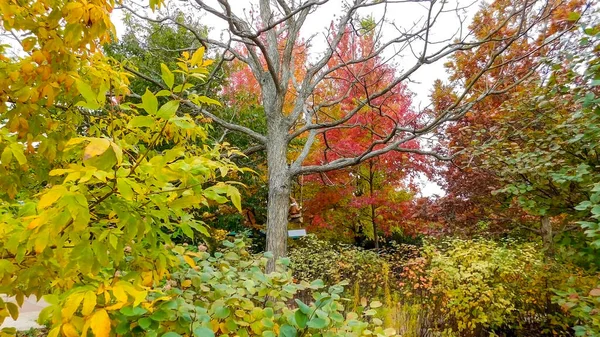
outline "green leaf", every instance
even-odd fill
[[[210,329],[205,327],[199,327],[193,330],[193,335],[196,337],[213,337],[215,336],[214,332]]]
[[[171,95],[171,92],[168,90],[161,90],[155,94],[156,97],[160,97],[169,96]]]
[[[214,316],[219,319],[223,319],[228,317],[229,316],[231,312],[229,308],[224,306],[220,306],[222,307],[218,307],[215,309],[215,313]]]
[[[325,328],[328,324],[326,320],[322,318],[319,317],[315,317],[311,319],[307,324],[308,327],[316,329],[321,329]]]
[[[280,329],[279,337],[296,337],[297,334],[297,330],[293,327],[289,325],[285,324],[281,326]]]
[[[300,300],[299,299],[295,299],[295,301],[297,304],[300,310],[301,311],[305,314],[307,315],[311,313],[312,312],[311,308]]]
[[[135,116],[129,121],[128,126],[128,127],[132,128],[133,127],[148,127],[153,126],[156,122],[156,120],[151,116]]]
[[[189,83],[184,83],[186,84],[182,85],[181,84],[174,87],[173,92],[177,93],[182,92],[188,89],[193,87],[193,84]],[[191,97],[194,95],[190,95],[190,99],[191,101],[192,99]]]
[[[127,200],[133,200],[134,195],[134,191],[128,183],[124,178],[118,178],[117,181],[117,188],[122,197]]]
[[[141,307],[124,307],[120,309],[120,312],[124,315],[129,317],[133,316],[137,316],[145,314],[147,311],[147,310]]]
[[[90,106],[94,106],[96,107],[90,109],[96,109],[100,106],[99,105],[97,101],[97,94],[94,93],[90,85],[80,80],[76,80],[76,86],[79,92]]]
[[[164,334],[163,333],[162,337],[180,337],[183,336],[179,334],[174,332],[168,332]]]
[[[169,118],[169,122],[173,123],[173,124],[182,129],[192,129],[196,126],[189,118],[185,117],[176,117]]]
[[[593,204],[588,200],[582,202],[575,207],[576,210],[585,210],[591,206]]]
[[[168,119],[174,116],[175,116],[176,113],[179,107],[180,103],[179,101],[174,100],[168,102],[161,106],[160,110],[156,113],[157,117],[164,119]]]
[[[299,309],[295,311],[294,317],[297,325],[300,329],[304,329],[306,327],[308,319],[308,316]]]
[[[158,107],[158,101],[156,97],[152,92],[147,89],[146,88],[146,92],[142,96],[142,102],[141,106],[147,113],[152,115],[156,115]]]
[[[580,19],[581,18],[581,14],[576,12],[572,12],[568,14],[568,20],[571,21],[576,21]]]
[[[157,321],[163,321],[167,320],[168,316],[166,312],[163,310],[157,310],[159,311],[155,311],[150,317],[152,320]]]
[[[171,90],[174,84],[174,75],[165,64],[161,63],[161,76],[166,85],[170,88]]]
[[[322,280],[318,279],[311,282],[310,287],[312,289],[319,289],[325,287],[324,282]]]
[[[190,100],[196,104],[196,105],[200,105],[204,104],[221,106],[220,102],[214,99],[210,98],[206,96],[192,95],[190,95]]]

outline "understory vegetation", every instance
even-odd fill
[[[570,335],[572,326],[577,330],[594,331],[597,327],[580,325],[589,313],[586,321],[592,324],[600,309],[597,296],[598,276],[577,265],[560,261],[560,257],[547,257],[540,243],[522,242],[512,239],[498,240],[482,239],[445,239],[426,242],[422,246],[394,245],[379,253],[343,244],[336,245],[309,236],[295,244],[290,253],[291,266],[298,281],[319,278],[333,283],[348,279],[345,295],[351,302],[351,307],[360,312],[371,309],[368,304],[376,300],[380,309],[376,317],[387,326],[391,326],[403,336],[539,336]],[[569,309],[579,305],[582,316],[574,315]]]

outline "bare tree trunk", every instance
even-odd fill
[[[267,222],[267,250],[273,253],[274,257],[269,262],[267,268],[267,272],[275,271],[275,262],[278,258],[286,255],[287,249],[287,230],[291,191],[291,177],[287,159],[287,128],[282,119],[277,118],[277,122],[273,123],[269,123],[269,129],[267,145],[268,189]]]
[[[375,210],[375,206],[373,205],[371,205],[371,216],[373,232],[374,237],[374,241],[375,249],[379,249],[379,239],[377,231],[376,215]]]
[[[551,253],[552,251],[553,239],[553,234],[551,220],[549,216],[545,215],[541,217],[541,233],[544,247],[546,251]]]
[[[375,205],[374,205],[371,200],[371,218],[373,233],[375,249],[379,249],[379,239],[377,231],[376,214],[376,210]],[[374,178],[373,165],[372,161],[369,161],[369,189],[370,195],[368,196],[372,199],[373,198],[374,190]]]

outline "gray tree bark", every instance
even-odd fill
[[[291,177],[288,163],[287,162],[287,133],[279,128],[285,127],[281,120],[277,123],[270,123],[266,151],[267,151],[268,181],[269,186],[267,210],[267,251],[272,252],[275,258],[285,256],[287,249],[287,230],[291,191]],[[267,271],[271,272],[275,270],[275,259],[270,259],[268,266]]]

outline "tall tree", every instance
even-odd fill
[[[488,98],[475,106],[466,117],[445,129],[445,143],[455,155],[452,163],[443,173],[444,183],[448,195],[439,202],[452,208],[452,222],[458,222],[467,227],[474,227],[475,223],[482,220],[498,225],[498,229],[514,227],[522,227],[523,222],[531,222],[517,206],[511,197],[503,198],[503,194],[491,194],[507,185],[505,173],[516,165],[507,158],[513,154],[504,153],[496,165],[490,165],[491,161],[486,161],[480,151],[494,143],[497,150],[514,148],[519,142],[520,134],[524,134],[542,125],[546,125],[545,133],[550,131],[557,121],[551,122],[551,118],[543,122],[544,116],[541,112],[535,112],[521,104],[540,91],[539,86],[544,84],[544,78],[548,76],[548,67],[539,67],[529,82],[521,82],[517,79],[532,70],[543,59],[561,58],[564,48],[573,42],[571,29],[566,29],[580,18],[574,11],[581,11],[584,5],[582,1],[564,2],[564,8],[550,16],[544,32],[538,39],[525,40],[515,44],[506,50],[505,57],[519,60],[509,66],[497,68],[485,75],[479,83],[474,86],[474,90],[483,90],[498,77],[507,78],[505,85],[509,88],[503,94]],[[478,50],[457,53],[447,65],[451,76],[452,84],[460,87],[463,83],[468,82],[473,75],[488,59],[488,53]],[[497,4],[478,14],[474,21],[478,23],[476,34],[487,34],[489,27],[493,27],[498,12],[503,12],[508,2]],[[433,95],[436,110],[443,111],[454,95],[450,86],[437,83]],[[527,182],[528,175],[525,171],[513,172],[511,180]],[[537,207],[538,212],[531,213],[542,217],[543,221],[547,207]],[[546,36],[554,36],[554,43],[548,45]],[[506,132],[506,126],[514,130],[512,135]],[[527,110],[535,114],[528,117]],[[536,122],[531,118],[538,115]],[[515,75],[514,79],[510,78],[509,74]],[[525,227],[535,231],[539,229]],[[548,191],[537,191],[543,194]]]
[[[473,105],[487,97],[507,91],[504,78],[494,78],[493,82],[487,81],[484,91],[471,90],[484,74],[495,69],[504,68],[517,61],[504,53],[513,43],[521,43],[544,30],[544,24],[553,13],[562,9],[562,1],[514,1],[501,12],[487,32],[475,35],[469,30],[459,29],[452,38],[442,41],[432,40],[432,30],[441,15],[448,12],[447,2],[418,1],[424,8],[423,17],[409,27],[396,26],[389,15],[411,4],[406,2],[356,0],[341,4],[337,11],[338,17],[324,33],[326,46],[315,50],[317,45],[311,37],[304,43],[311,56],[304,66],[304,77],[298,82],[295,77],[295,48],[306,27],[317,11],[322,11],[326,0],[290,1],[259,0],[257,10],[241,14],[228,0],[219,0],[216,7],[202,0],[186,2],[189,8],[200,13],[208,13],[226,24],[228,41],[217,40],[196,35],[202,42],[220,47],[224,55],[232,55],[249,66],[260,87],[260,102],[263,108],[267,126],[266,134],[227,120],[191,101],[186,101],[185,105],[199,113],[211,118],[218,124],[231,130],[244,133],[254,139],[267,153],[269,191],[267,225],[267,248],[277,256],[285,255],[287,242],[287,220],[292,178],[298,175],[325,172],[355,165],[391,151],[425,154],[443,158],[438,152],[412,148],[406,145],[446,123],[461,119]],[[413,120],[402,120],[390,131],[357,155],[341,156],[333,160],[313,165],[307,164],[306,160],[320,134],[327,131],[346,128],[353,123],[353,117],[364,108],[379,109],[384,102],[378,99],[397,88],[423,66],[440,60],[459,51],[484,50],[489,56],[485,63],[475,71],[451,104],[432,118],[424,118],[417,123]],[[398,55],[411,50],[416,56],[411,64],[405,63],[381,89],[371,92],[363,85],[363,98],[342,109],[343,114],[324,120],[318,118],[324,110],[340,105],[348,93],[343,91],[332,92],[330,96],[318,98],[313,94],[326,85],[333,73],[341,69],[352,72],[351,66],[363,63],[378,55]],[[338,54],[340,42],[349,34],[361,35],[360,23],[355,19],[360,10],[381,8],[384,14],[376,20],[373,49],[357,58],[345,59]],[[290,158],[290,144],[299,137],[306,137],[299,155]],[[285,98],[290,92],[294,92],[292,108],[286,108]],[[165,12],[154,20],[176,20]],[[286,38],[282,45],[280,35]],[[331,66],[333,59],[338,66]],[[348,31],[347,26],[356,27]]]
[[[399,224],[410,193],[400,192],[407,189],[406,177],[422,165],[423,160],[412,154],[392,151],[378,157],[369,159],[353,167],[332,171],[328,173],[310,174],[304,180],[315,193],[306,196],[305,213],[314,226],[322,226],[329,222],[329,226],[338,227],[343,224],[349,225],[354,236],[363,236],[367,233],[374,242],[375,248],[379,248],[379,231],[384,230],[388,233],[391,228],[390,223]],[[306,161],[308,165],[320,165],[340,158],[357,156],[366,151],[376,141],[382,142],[387,135],[398,125],[412,120],[417,124],[418,116],[411,108],[411,95],[402,84],[387,93],[375,99],[373,103],[378,108],[364,107],[348,120],[348,127],[326,130],[319,135]],[[364,92],[378,92],[394,79],[395,69],[379,55],[375,56],[364,62],[340,68],[339,60],[358,59],[365,57],[375,48],[374,23],[371,19],[364,19],[361,23],[361,35],[350,34],[351,27],[347,27],[348,31],[340,42],[336,52],[340,57],[330,61],[329,67],[339,69],[332,72],[329,79],[315,92],[315,96],[325,100],[336,92],[343,92],[347,93],[339,105],[319,111],[316,117],[322,122],[328,122],[342,117],[345,111],[352,109],[356,101],[367,99]],[[406,148],[420,149],[417,140],[404,144]],[[334,213],[341,213],[347,216],[339,216]],[[332,194],[337,194],[336,198],[331,198]]]

